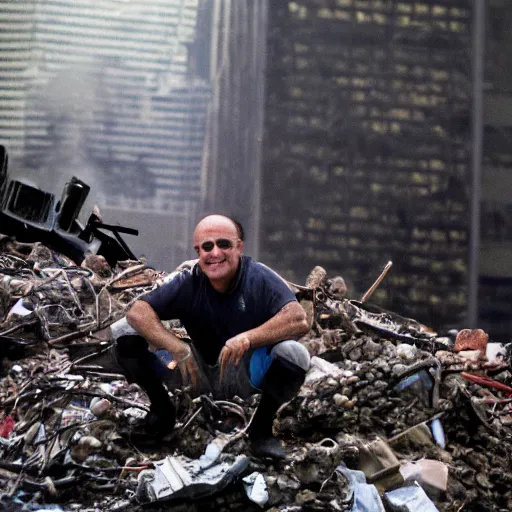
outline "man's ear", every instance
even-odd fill
[[[238,243],[239,244],[238,247],[241,253],[243,250],[244,246],[244,242],[241,240],[239,240]]]

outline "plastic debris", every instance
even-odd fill
[[[350,495],[352,495],[353,503],[351,510],[351,512],[386,512],[376,487],[373,484],[367,484],[365,474],[361,471],[347,469],[344,465],[341,465],[335,470],[339,473],[343,474],[348,480],[350,489]]]
[[[7,438],[8,438],[11,433],[13,430],[15,425],[15,421],[13,417],[9,415],[4,418],[4,419],[0,421],[0,437]]]

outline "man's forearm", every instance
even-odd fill
[[[132,327],[153,346],[158,349],[164,349],[170,352],[174,356],[178,358],[185,356],[187,349],[186,344],[164,327],[158,316],[151,306],[146,301],[136,301],[126,316],[128,324]]]
[[[298,302],[290,302],[281,309],[276,315],[260,326],[240,334],[239,336],[245,336],[249,339],[251,348],[257,348],[288,339],[296,339],[306,334],[309,330],[306,314]]]

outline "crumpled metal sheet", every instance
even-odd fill
[[[143,471],[139,476],[136,494],[140,503],[186,499],[194,500],[219,493],[245,471],[249,463],[248,458],[244,455],[235,456],[223,455],[219,460],[214,462],[197,460],[193,460],[182,456],[168,456],[164,459],[154,463],[156,469]]]

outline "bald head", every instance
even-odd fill
[[[205,229],[209,230],[213,228],[224,228],[233,231],[232,235],[238,237],[238,228],[236,224],[233,220],[226,216],[217,214],[212,214],[214,215],[209,215],[200,220],[196,227],[194,231],[194,238],[198,231],[201,231]]]
[[[194,232],[194,247],[199,257],[199,265],[217,291],[223,292],[228,289],[231,281],[236,274],[243,248],[241,225],[227,216],[215,214],[203,218],[197,225]]]
[[[224,215],[218,214],[213,214],[205,217],[197,224],[196,229],[200,227],[203,222],[209,223],[224,219],[233,224],[237,232],[237,235],[240,240],[244,241],[245,237],[245,233],[244,229],[242,225],[239,221],[232,217]]]

